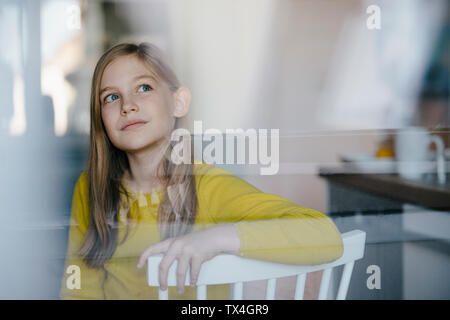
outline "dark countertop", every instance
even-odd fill
[[[425,174],[423,180],[419,181],[405,179],[395,174],[382,174],[360,173],[346,169],[344,165],[334,167],[321,167],[319,170],[319,176],[332,182],[342,184],[363,191],[379,195],[394,200],[411,203],[421,206],[439,210],[450,210],[450,178],[447,174],[447,183],[444,185],[439,185],[436,181],[435,175],[431,174]]]

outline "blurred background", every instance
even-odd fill
[[[193,97],[190,113],[184,125],[192,131],[194,120],[203,120],[203,128],[280,129],[280,170],[276,176],[261,176],[250,166],[225,166],[263,191],[282,196],[299,204],[325,213],[332,217],[342,232],[356,228],[368,232],[366,256],[356,269],[349,292],[349,299],[409,299],[450,298],[450,237],[450,183],[437,183],[437,167],[448,173],[450,138],[449,66],[450,62],[450,0],[400,0],[394,1],[334,0],[132,0],[128,1],[72,0],[0,0],[0,90],[4,99],[0,111],[0,170],[4,180],[0,187],[2,203],[0,233],[0,299],[57,299],[63,272],[68,226],[74,183],[86,165],[90,122],[89,109],[90,82],[97,60],[104,51],[119,42],[153,42],[165,52],[183,84],[191,89]],[[425,128],[429,134],[441,137],[443,148],[430,144],[426,161],[429,165],[417,181],[398,176],[395,138],[400,129]],[[366,267],[375,264],[382,268],[382,289],[371,290],[366,287]],[[277,286],[278,299],[289,298],[293,291],[292,278]],[[259,298],[258,287],[247,288],[247,297]],[[310,287],[314,288],[318,278],[310,277]],[[439,158],[445,166],[436,165]]]

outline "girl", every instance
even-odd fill
[[[189,110],[191,95],[189,90],[182,86],[158,49],[150,44],[120,44],[106,51],[98,62],[93,75],[91,91],[91,125],[88,167],[80,176],[74,190],[67,256],[60,297],[66,299],[158,299],[158,288],[147,286],[145,264],[148,257],[155,254],[164,254],[158,271],[161,289],[167,291],[167,273],[174,260],[178,259],[177,286],[169,289],[169,299],[195,299],[195,285],[202,263],[221,253],[235,254],[245,257],[294,264],[322,264],[339,258],[343,254],[342,240],[339,232],[331,220],[322,213],[298,205],[283,198],[262,192],[250,184],[223,169],[191,159],[191,164],[175,164],[171,159],[172,146],[170,142],[171,132],[178,127],[178,120],[185,116]],[[229,299],[229,285],[208,286],[208,299]],[[186,273],[190,269],[191,286],[184,288]]]

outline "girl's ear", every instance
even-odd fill
[[[191,98],[191,94],[189,89],[185,87],[180,87],[174,94],[174,101],[175,105],[173,115],[178,118],[185,116],[189,110]]]

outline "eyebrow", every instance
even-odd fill
[[[135,81],[146,78],[152,79],[153,81],[157,82],[157,80],[154,76],[146,74],[142,75],[139,75],[133,78],[132,81]],[[108,91],[106,90],[114,89],[114,87],[106,87],[102,89],[101,89],[99,93],[99,96],[101,96],[103,92]]]

